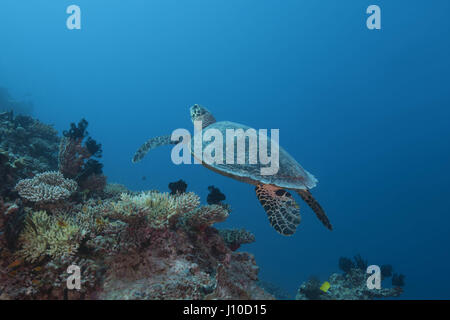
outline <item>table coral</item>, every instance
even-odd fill
[[[51,171],[38,174],[33,178],[20,180],[15,187],[21,197],[32,202],[55,202],[61,200],[67,199],[71,194],[77,190],[77,183],[73,180],[64,178],[61,172]]]

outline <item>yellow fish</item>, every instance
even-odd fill
[[[328,281],[326,281],[321,285],[320,289],[321,291],[326,292],[328,291],[331,285],[330,284]]]

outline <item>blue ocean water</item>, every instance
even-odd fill
[[[35,107],[34,116],[62,131],[83,117],[90,122],[89,133],[103,144],[103,161],[109,181],[123,183],[133,190],[150,189],[167,190],[168,183],[182,178],[205,202],[209,184],[224,192],[234,211],[223,226],[249,229],[256,235],[256,242],[243,248],[255,255],[262,279],[275,283],[294,295],[299,285],[312,274],[324,279],[338,270],[338,257],[361,254],[372,264],[392,264],[395,270],[406,275],[404,299],[450,299],[449,210],[450,110],[450,23],[447,17],[450,5],[447,0],[424,1],[296,0],[273,1],[239,0],[134,0],[130,1],[44,0],[32,2],[21,0],[2,0],[0,7],[0,83],[18,97],[30,93]],[[294,237],[282,237],[271,228],[251,186],[218,175],[198,165],[175,166],[170,159],[170,148],[156,149],[137,165],[130,162],[134,152],[149,137],[170,133],[177,128],[192,129],[188,108],[196,102],[208,107],[218,120],[230,120],[258,128],[280,128],[280,144],[320,181],[312,192],[325,209],[334,226],[332,233],[325,229],[300,199],[303,221]],[[368,30],[366,26],[366,8],[373,3],[382,9],[382,30]],[[68,30],[66,8],[73,3],[82,9],[82,30]]]

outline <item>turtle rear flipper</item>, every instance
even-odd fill
[[[151,138],[144,143],[136,152],[133,157],[132,162],[136,163],[143,159],[146,154],[151,150],[158,147],[167,145],[176,144],[177,144],[181,141],[172,141],[171,139],[171,135],[162,135],[164,136],[159,136]]]
[[[314,198],[309,190],[296,190],[297,192],[304,201],[309,205],[316,215],[318,219],[322,222],[324,226],[330,230],[332,230],[333,229],[331,224],[325,212],[319,203]]]
[[[257,197],[267,214],[270,223],[278,233],[287,236],[294,234],[298,225],[300,224],[300,210],[298,205],[290,193],[283,189],[269,185],[260,184],[255,187]]]

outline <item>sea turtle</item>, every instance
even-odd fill
[[[325,227],[332,231],[332,226],[322,207],[314,198],[309,190],[316,186],[317,180],[314,176],[301,167],[296,160],[279,146],[279,171],[273,175],[261,175],[259,164],[248,164],[248,149],[245,148],[247,159],[244,164],[211,163],[201,162],[205,167],[217,173],[255,186],[256,195],[267,214],[270,224],[282,235],[293,235],[300,222],[300,209],[292,196],[286,189],[295,191],[311,208]],[[225,138],[227,129],[241,129],[245,131],[251,127],[227,121],[217,122],[209,110],[197,104],[190,108],[191,121],[202,121],[202,130],[217,129]],[[151,150],[159,146],[182,143],[182,139],[175,141],[171,141],[171,135],[165,135],[151,138],[139,148],[132,159],[133,164],[139,161]],[[201,139],[204,148],[208,145]],[[193,145],[195,136],[189,142]],[[226,141],[224,141],[224,151],[226,148]],[[236,140],[234,140],[235,145],[232,147],[236,147]]]

